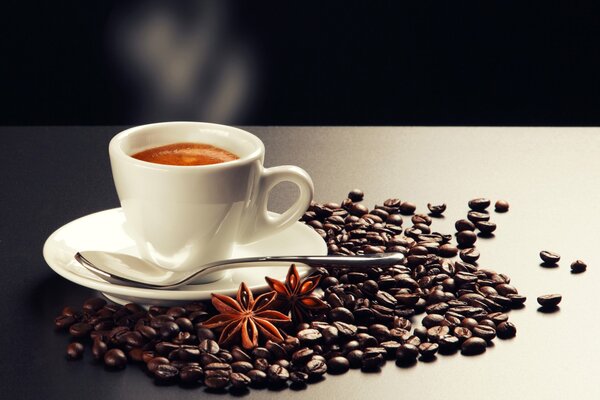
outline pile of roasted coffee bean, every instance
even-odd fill
[[[465,355],[482,354],[496,337],[504,339],[516,336],[516,328],[508,319],[508,310],[522,307],[526,299],[511,285],[509,276],[478,266],[477,239],[492,235],[496,227],[487,211],[491,201],[483,199],[469,201],[470,212],[455,224],[456,235],[435,232],[431,223],[446,210],[446,205],[429,205],[430,214],[415,214],[416,205],[391,198],[371,210],[361,203],[363,192],[354,189],[342,203],[312,204],[302,219],[327,241],[329,254],[359,254],[389,252],[402,252],[406,257],[402,264],[357,271],[346,269],[317,269],[316,273],[321,274],[320,293],[330,309],[312,319],[294,326],[283,327],[285,340],[281,343],[268,342],[249,351],[239,347],[221,348],[216,341],[218,333],[202,327],[202,323],[216,313],[209,302],[173,307],[152,306],[147,310],[137,304],[113,305],[98,297],[87,300],[80,311],[67,306],[55,320],[56,329],[70,332],[73,341],[67,346],[67,358],[81,359],[87,344],[94,359],[110,368],[120,369],[131,363],[139,363],[158,384],[203,385],[214,390],[244,390],[248,387],[299,385],[320,380],[325,373],[341,375],[353,367],[367,371],[380,369],[387,360],[395,360],[398,365],[410,365],[420,360],[434,360],[437,354],[461,353]],[[495,206],[497,212],[508,211],[508,203],[499,200]],[[555,297],[544,301],[555,302]]]

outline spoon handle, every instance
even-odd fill
[[[404,258],[403,254],[399,253],[379,253],[354,256],[273,256],[242,258],[218,261],[204,265],[201,270],[189,276],[174,285],[180,285],[201,275],[212,273],[231,268],[232,264],[240,268],[252,267],[258,264],[275,262],[284,263],[302,263],[310,266],[339,267],[354,269],[366,268],[374,266],[394,265],[400,263]],[[288,265],[282,264],[274,266],[288,268]]]

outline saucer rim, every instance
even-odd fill
[[[55,238],[64,231],[85,219],[102,214],[122,213],[122,209],[118,207],[88,214],[66,223],[50,234],[44,244],[42,253],[46,264],[58,275],[78,285],[120,298],[126,297],[131,298],[152,300],[181,301],[206,300],[211,298],[211,293],[217,293],[225,295],[234,295],[238,291],[238,286],[220,290],[200,289],[196,290],[160,289],[139,288],[112,284],[105,281],[84,276],[69,270],[69,264],[55,262],[57,257],[52,254],[53,250],[57,249]],[[297,220],[289,229],[294,227],[305,231],[306,235],[318,236],[321,249],[313,255],[327,255],[327,244],[313,229]],[[262,284],[249,285],[250,289],[257,292],[265,291],[268,287],[266,283]],[[308,274],[310,267],[299,268],[302,276]],[[227,271],[227,273],[222,279],[230,279],[235,270]],[[186,287],[203,286],[195,283]]]

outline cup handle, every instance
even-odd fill
[[[256,241],[285,229],[297,221],[308,208],[313,197],[314,189],[312,180],[306,171],[296,166],[278,166],[263,169],[257,189],[257,196],[254,211],[247,214],[246,228],[237,241],[242,244]],[[294,204],[281,215],[273,216],[268,214],[267,207],[270,192],[275,186],[282,182],[290,182],[296,185],[299,189],[299,195]]]

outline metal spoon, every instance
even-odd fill
[[[137,257],[125,254],[97,251],[82,251],[75,254],[75,259],[88,270],[105,280],[117,285],[156,289],[172,289],[186,284],[191,280],[226,269],[250,267],[272,262],[287,263],[299,263],[314,266],[338,267],[354,269],[358,269],[376,266],[392,265],[400,263],[405,257],[400,253],[390,253],[372,254],[357,256],[284,256],[254,257],[224,260],[210,263],[202,266],[194,271],[177,272],[166,270]],[[289,264],[273,265],[288,268]]]

